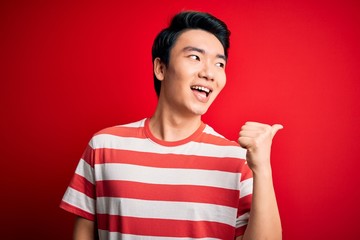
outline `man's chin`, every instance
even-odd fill
[[[194,109],[194,113],[197,115],[201,116],[205,114],[208,110],[208,108],[197,108],[199,109]]]

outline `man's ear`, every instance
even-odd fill
[[[154,73],[157,79],[161,81],[164,79],[165,72],[166,68],[165,64],[159,59],[161,58],[155,58],[154,61],[153,65],[154,67]]]

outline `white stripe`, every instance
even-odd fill
[[[247,213],[245,213],[237,218],[236,221],[236,228],[238,228],[242,226],[247,225],[250,214],[248,211]]]
[[[110,232],[103,230],[98,230],[98,231],[100,238],[100,239],[113,240],[119,240],[117,239],[126,240],[152,240],[156,239],[163,240],[219,240],[216,238],[198,238],[178,237],[171,237],[151,236],[135,235],[129,234],[125,234],[114,232]]]
[[[240,183],[240,198],[244,197],[248,195],[252,194],[253,188],[253,178],[250,178],[245,180]]]
[[[192,142],[185,144],[177,146],[173,146],[169,147],[160,145],[153,142],[148,139],[135,138],[129,137],[121,137],[108,134],[100,134],[93,137],[90,144],[93,149],[103,148],[123,150],[127,150],[141,152],[146,152],[164,154],[194,155],[197,156],[223,157],[246,158],[246,150],[238,146],[222,146],[211,144]]]
[[[181,185],[189,185],[206,186],[222,188],[235,190],[239,190],[241,173],[235,173],[210,170],[188,169],[182,169],[160,168],[151,167],[127,164],[110,163],[106,164],[95,164],[96,181],[107,180],[117,180],[130,181],[154,184]]]
[[[233,208],[225,206],[204,203],[186,202],[164,201],[159,201],[143,200],[123,198],[115,198],[99,197],[97,200],[97,213],[103,214],[118,215],[132,217],[177,220],[202,221],[209,221],[227,224],[231,226],[235,226],[237,208]]]
[[[95,214],[95,203],[94,199],[91,198],[81,192],[78,191],[70,187],[68,187],[66,191],[62,200],[67,203],[76,207],[86,212],[93,214]]]
[[[209,134],[219,137],[224,138],[224,136],[216,132],[213,128],[208,125],[207,124],[203,132]]]
[[[119,127],[126,127],[137,128],[144,127],[145,123],[145,120],[147,119],[144,119],[134,122],[126,124],[116,126]]]
[[[93,172],[93,168],[83,159],[80,159],[79,163],[75,171],[75,173],[87,179],[87,180],[93,184],[95,183]]]

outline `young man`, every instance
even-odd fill
[[[154,42],[153,51],[154,82],[158,98],[157,108],[153,116],[134,123],[104,129],[93,136],[79,163],[73,178],[61,202],[62,208],[78,215],[75,225],[74,239],[167,239],[281,239],[281,224],[271,177],[270,154],[271,143],[275,133],[283,127],[279,125],[271,126],[254,122],[248,122],[241,128],[239,142],[243,149],[236,143],[226,139],[202,122],[201,117],[224,87],[226,82],[225,66],[227,61],[230,32],[222,21],[207,13],[193,12],[182,12],[174,17],[169,27],[160,32]]]

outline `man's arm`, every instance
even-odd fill
[[[272,174],[270,162],[270,156],[272,140],[277,131],[283,128],[282,126],[277,124],[272,126],[254,122],[248,122],[241,128],[239,140],[239,144],[243,147],[247,149],[247,154],[246,158],[249,166],[253,173],[253,191],[252,202],[249,220],[244,236],[237,238],[237,240],[248,240],[259,239],[278,240],[282,239],[282,234],[281,223],[277,204],[273,185]]]
[[[95,238],[95,233],[94,235],[95,229],[95,224],[94,222],[81,217],[77,217],[75,221],[73,237],[74,240],[94,240]]]

